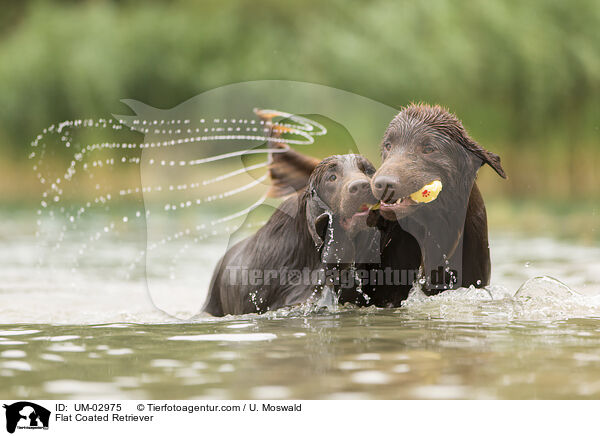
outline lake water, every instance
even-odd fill
[[[509,398],[513,399],[600,398],[600,249],[547,238],[508,234],[491,234],[493,271],[492,286],[485,290],[462,289],[427,298],[416,289],[402,309],[300,308],[263,314],[220,318],[198,318],[191,322],[174,318],[152,306],[143,277],[135,271],[127,278],[120,272],[141,246],[136,237],[109,237],[96,245],[93,262],[83,262],[75,269],[66,259],[74,249],[67,240],[48,265],[36,266],[40,252],[30,214],[4,214],[0,231],[0,263],[3,269],[0,284],[0,398],[96,398],[327,399],[392,399]],[[197,275],[210,276],[209,260],[215,258],[209,247],[198,246],[184,260]],[[539,276],[554,277],[530,281],[517,293],[525,281]],[[179,318],[194,315],[194,307]],[[153,279],[160,280],[160,270]]]

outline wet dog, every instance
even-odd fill
[[[376,203],[370,184],[375,169],[369,161],[358,155],[343,155],[330,157],[317,164],[308,179],[304,190],[286,199],[257,233],[233,246],[225,255],[217,267],[211,282],[208,301],[203,311],[215,316],[261,312],[296,305],[317,297],[330,278],[336,277],[326,273],[347,271],[354,263],[370,263],[369,253],[379,254],[376,233],[366,225],[371,205]],[[342,302],[356,300],[354,293],[355,284],[353,276],[348,283],[330,282],[341,296]]]
[[[372,188],[376,197],[381,200],[380,214],[383,222],[379,224],[386,232],[382,262],[393,269],[413,268],[418,261],[424,281],[424,288],[431,293],[460,286],[467,287],[472,285],[479,287],[489,284],[491,268],[489,253],[486,209],[480,192],[475,182],[477,172],[483,164],[488,164],[502,177],[506,177],[498,156],[484,149],[469,136],[458,118],[439,106],[411,105],[402,110],[390,123],[381,142],[382,164],[372,179]],[[432,202],[415,202],[410,196],[434,181],[442,186],[439,196]],[[388,286],[377,290],[382,297],[392,303],[397,301],[398,290]],[[409,291],[402,288],[401,297],[405,299]]]
[[[380,202],[380,209],[372,224],[381,230],[381,269],[403,272],[419,270],[424,292],[433,293],[459,286],[467,287],[471,286],[482,287],[489,284],[491,269],[485,204],[475,181],[478,169],[485,164],[490,165],[501,177],[506,178],[499,156],[486,150],[470,137],[458,118],[440,106],[418,105],[414,104],[404,108],[390,123],[381,142],[382,164],[373,177],[371,183],[372,191]],[[311,158],[295,151],[274,155],[276,168],[295,165],[297,171],[293,172],[293,181],[286,180],[286,186],[305,187],[311,168]],[[413,283],[396,284],[387,282],[368,289],[372,304],[380,306],[398,306],[408,295]],[[440,183],[441,191],[433,202],[415,202],[411,196],[433,182]],[[273,190],[278,191],[277,178]]]

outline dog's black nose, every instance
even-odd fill
[[[358,179],[360,180],[355,180],[351,182],[348,186],[348,190],[350,194],[355,195],[360,193],[364,193],[366,191],[370,189],[370,185],[369,181],[362,179]]]
[[[378,199],[382,200],[386,199],[383,197],[388,197],[392,196],[397,189],[397,183],[395,179],[389,176],[381,175],[376,178],[373,182],[373,192]]]

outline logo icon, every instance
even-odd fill
[[[6,428],[9,433],[14,433],[16,429],[48,429],[50,416],[51,412],[43,407],[31,402],[22,401],[7,405],[2,405],[6,410]]]

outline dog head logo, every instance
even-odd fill
[[[124,100],[136,115],[114,115],[122,124],[144,135],[138,159],[146,229],[146,248],[144,256],[148,293],[156,307],[175,317],[186,320],[204,306],[212,274],[198,274],[197,263],[210,265],[214,268],[232,245],[257,230],[261,223],[281,202],[277,198],[305,190],[310,168],[319,161],[303,154],[309,146],[320,147],[323,142],[316,142],[327,133],[326,125],[335,127],[338,152],[360,154],[374,162],[380,154],[376,147],[386,124],[398,110],[353,94],[327,87],[298,82],[274,81],[257,81],[229,85],[208,91],[169,109],[157,109],[136,101]],[[298,211],[293,208],[284,212],[292,217]]]
[[[21,401],[23,402],[17,402],[10,405],[2,405],[6,410],[6,428],[9,433],[14,433],[16,429],[48,429],[50,416],[51,412],[43,407],[31,402]]]

